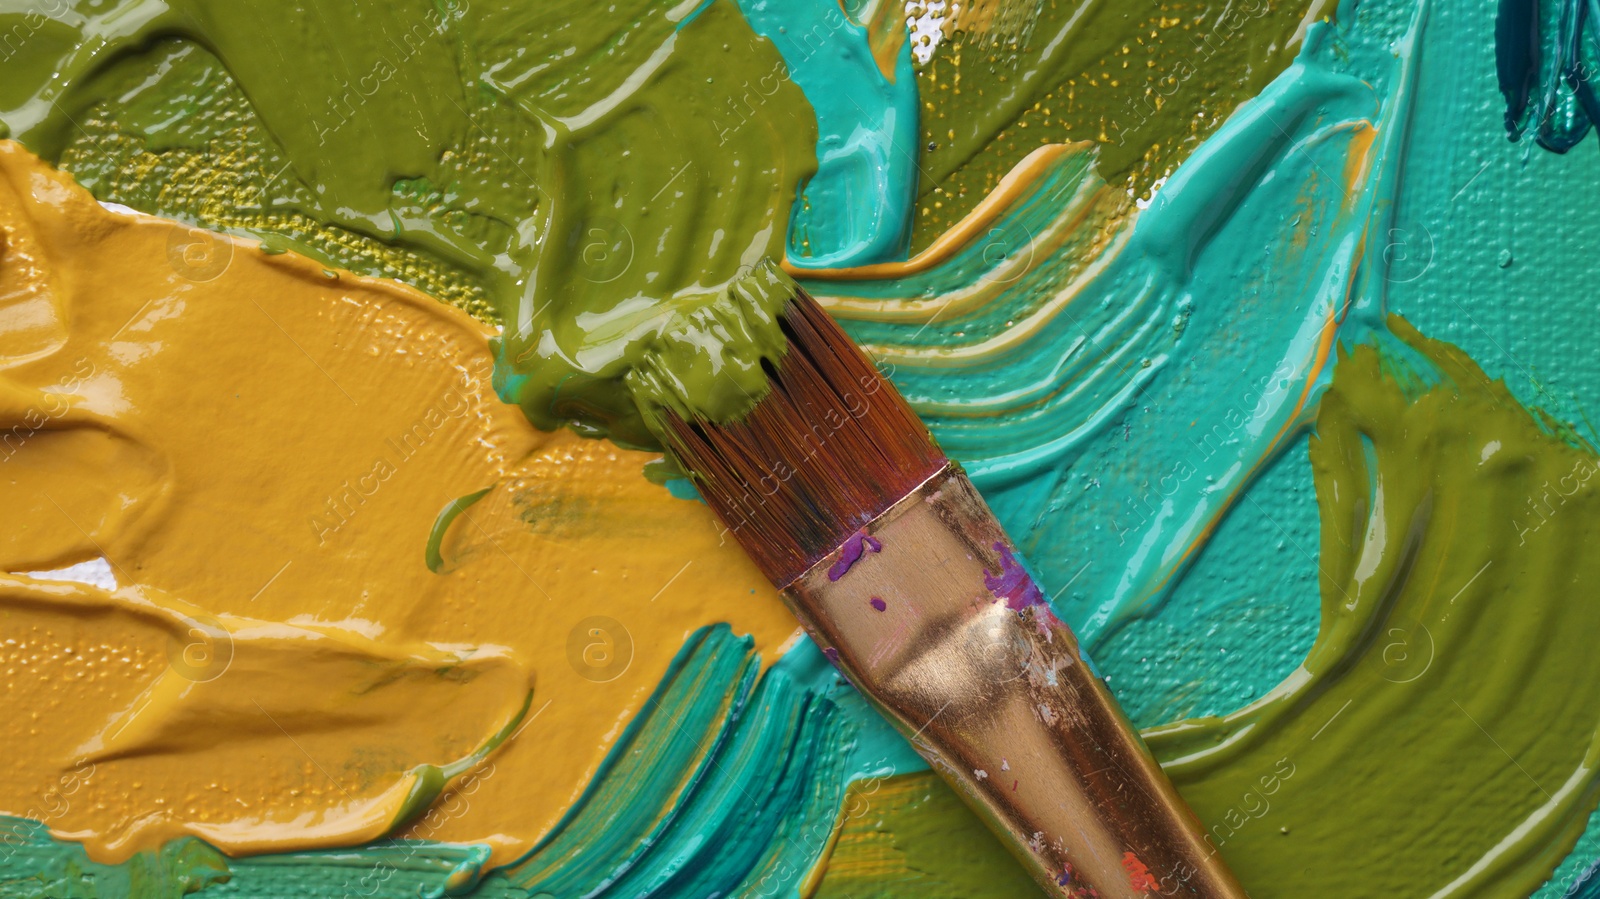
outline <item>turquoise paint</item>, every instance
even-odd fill
[[[476,897],[700,897],[716,895],[793,895],[831,836],[846,782],[918,767],[914,753],[809,646],[788,655],[764,672],[750,641],[719,625],[692,634],[638,717],[630,723],[591,784],[554,829],[529,855],[500,870],[486,871],[487,847],[386,839],[359,848],[229,859],[197,840],[185,839],[114,866],[90,862],[79,845],[52,840],[44,825],[7,818],[0,829],[0,896],[9,899],[230,897],[301,899],[308,896],[354,896],[407,899],[470,895]],[[446,797],[428,815],[464,814],[471,795]],[[493,789],[492,768],[479,775],[481,789]]]
[[[1494,378],[1503,378],[1520,403],[1545,410],[1583,439],[1600,443],[1600,354],[1595,353],[1593,248],[1600,244],[1600,211],[1591,200],[1600,170],[1592,140],[1563,155],[1537,150],[1534,140],[1508,141],[1503,127],[1504,103],[1496,88],[1496,3],[1491,0],[1436,5],[1408,145],[1409,155],[1428,164],[1409,168],[1395,195],[1395,231],[1386,242],[1409,257],[1408,269],[1388,286],[1390,304],[1427,334],[1459,345]],[[1600,897],[1600,881],[1589,867],[1600,854],[1600,816],[1593,816],[1582,839],[1535,898]],[[1544,39],[1558,35],[1554,19],[1568,3],[1540,3]],[[1532,85],[1535,102],[1549,95],[1552,81],[1543,75]],[[1586,37],[1581,58],[1592,58],[1596,46]],[[1583,26],[1595,35],[1596,20]]]
[[[701,501],[701,497],[697,489],[689,478],[675,477],[665,481],[663,485],[674,498],[695,501]]]
[[[789,222],[788,257],[795,265],[808,268],[845,267],[904,258],[908,248],[917,177],[918,99],[909,41],[899,50],[893,81],[884,77],[871,53],[866,31],[832,0],[741,0],[739,6],[755,33],[772,41],[786,63],[787,73],[774,73],[749,86],[729,108],[741,116],[739,104],[760,105],[782,77],[793,78],[814,110],[818,125],[817,172],[802,185]]]
[[[853,731],[853,743],[844,768],[851,780],[924,770],[929,766],[885,719],[867,705],[866,701],[839,673],[809,638],[801,640],[775,664],[775,670],[781,670],[795,683],[835,704]]]
[[[227,862],[199,895],[264,897],[348,894],[379,897],[506,896],[611,897],[745,895],[792,895],[828,841],[847,781],[914,767],[915,755],[832,671],[813,648],[794,652],[764,672],[750,642],[719,625],[692,634],[641,713],[625,731],[594,780],[549,836],[524,858],[496,872],[482,871],[483,849],[415,841],[384,841],[359,850],[301,853]],[[51,843],[52,858],[82,851],[70,844]],[[90,891],[87,895],[128,895]]]
[[[925,323],[846,321],[855,337],[894,356],[895,378],[949,452],[962,461],[1034,566],[1060,612],[1097,648],[1130,622],[1159,610],[1209,534],[1259,472],[1302,433],[1327,374],[1319,355],[1335,324],[1356,337],[1375,325],[1383,308],[1381,262],[1364,253],[1363,238],[1386,228],[1410,98],[1410,64],[1379,43],[1320,24],[1310,29],[1302,56],[1258,98],[1241,109],[1176,172],[1126,236],[1078,280],[1068,303],[1062,290],[1065,260],[1048,259],[1018,276],[994,244],[984,244],[905,284],[872,285],[872,295],[941,296],[1008,277],[997,298],[976,313]],[[996,229],[1006,235],[1046,234],[1075,215],[1087,172],[1066,160]],[[1345,172],[1364,130],[1378,128],[1377,162],[1350,191],[1326,174]],[[920,363],[895,356],[927,347],[963,355]],[[814,282],[813,292],[853,297],[856,285]],[[1024,336],[984,351],[1010,330]]]
[[[44,825],[22,819],[0,816],[0,871],[0,895],[12,899],[58,899],[83,896],[137,896],[141,899],[176,899],[215,884],[225,883],[230,877],[227,861],[220,853],[198,840],[187,838],[168,843],[159,853],[141,853],[118,865],[102,865],[89,859],[79,844],[54,841]]]
[[[1295,664],[1314,630],[1315,510],[1308,501],[1304,421],[1287,397],[1321,386],[1307,364],[1320,318],[1344,308],[1343,339],[1382,339],[1370,330],[1386,305],[1411,317],[1424,331],[1460,344],[1526,401],[1575,422],[1600,405],[1600,356],[1594,353],[1589,269],[1571,262],[1600,242],[1600,213],[1591,202],[1596,163],[1586,155],[1527,154],[1501,137],[1492,91],[1494,3],[1434,5],[1419,47],[1405,44],[1416,3],[1345,4],[1339,26],[1313,28],[1301,59],[1175,174],[1105,265],[1085,278],[1071,304],[1018,349],[953,367],[897,363],[894,376],[956,456],[966,462],[1018,541],[1060,610],[1089,635],[1111,684],[1141,722],[1229,710],[1258,695]],[[553,836],[523,862],[487,877],[475,894],[704,895],[713,882],[730,891],[793,881],[819,847],[789,837],[830,820],[845,780],[918,764],[833,676],[810,644],[799,646],[758,682],[747,650],[723,628],[696,636],[590,789]],[[1064,161],[1000,224],[997,239],[926,275],[880,284],[813,283],[817,292],[932,298],[1006,276],[1002,264],[1032,237],[1058,225],[1093,176],[1083,156]],[[1046,260],[980,313],[945,323],[848,323],[859,339],[882,347],[959,347],[1004,333],[1007,322],[1042,310],[1062,285],[1063,261]],[[226,885],[198,849],[206,895],[270,895],[260,871],[294,869],[318,885],[372,869],[393,846],[352,853],[302,854],[233,862]],[[381,895],[418,895],[461,878],[461,859],[422,843]],[[1379,126],[1377,166],[1348,197],[1340,184],[1356,124]],[[1600,851],[1595,823],[1540,897],[1562,896]],[[74,847],[50,843],[33,831],[42,869],[65,864]],[[72,860],[113,895],[132,873],[89,865]],[[735,802],[745,789],[764,802]]]
[[[631,723],[594,782],[550,836],[527,857],[502,872],[508,882],[531,892],[563,896],[632,896],[791,895],[827,843],[846,783],[855,778],[885,774],[915,758],[887,726],[866,711],[863,701],[840,682],[813,647],[792,653],[762,674],[748,638],[735,638],[723,624],[692,636],[637,720]]]
[[[1070,307],[1073,326],[999,360],[941,369],[896,360],[895,378],[914,397],[947,447],[981,473],[979,483],[1023,545],[1068,619],[1089,631],[1114,689],[1141,723],[1227,711],[1260,695],[1296,666],[1315,631],[1316,535],[1303,423],[1276,402],[1236,404],[1263,375],[1272,376],[1318,313],[1347,305],[1340,339],[1392,341],[1373,327],[1386,307],[1405,314],[1426,333],[1458,343],[1529,405],[1544,408],[1590,441],[1600,401],[1600,359],[1594,351],[1590,255],[1600,236],[1600,216],[1591,200],[1597,165],[1585,154],[1532,154],[1503,140],[1493,91],[1495,3],[1432,4],[1423,30],[1412,2],[1344,4],[1337,27],[1316,30],[1294,68],[1243,110],[1173,178],[1141,218],[1135,235],[1157,258],[1112,262],[1084,286]],[[932,297],[1005,275],[997,254],[974,251],[937,277],[875,285],[810,285],[815,291],[864,296]],[[1025,280],[1009,287],[1001,312],[931,325],[918,340],[947,348],[991,336],[1049,299]],[[1590,861],[1600,854],[1599,817],[1538,897],[1596,894]],[[1376,166],[1352,198],[1335,181],[1345,170],[1348,122],[1377,124]],[[890,348],[905,347],[920,324],[848,323],[860,340]],[[1172,526],[1180,514],[1210,506],[1216,527],[1191,559],[1180,556],[1191,528]],[[1074,354],[1090,354],[1054,407],[1037,405]],[[1230,437],[1185,463],[1183,437],[1220,427]],[[1137,330],[1117,320],[1153,292],[1166,300]],[[1007,220],[1038,229],[1025,204]],[[1293,389],[1320,387],[1292,365]],[[1286,238],[1291,226],[1304,226],[1304,248]],[[1174,331],[1156,342],[1149,333],[1170,321]],[[1282,441],[1265,439],[1281,423],[1290,427]],[[1054,412],[1055,425],[1028,430]]]
[[[170,843],[159,852],[141,853],[118,865],[103,865],[88,859],[79,845],[52,840],[44,826],[21,819],[0,818],[0,853],[4,858],[6,875],[0,879],[0,895],[10,899],[87,899],[91,897],[137,897],[141,899],[177,899],[192,895],[257,899],[304,899],[308,896],[360,896],[378,899],[433,899],[469,893],[479,899],[524,896],[499,872],[480,879],[488,847],[449,845],[419,841],[387,840],[365,846],[361,851],[335,850],[283,854],[233,860],[197,839],[186,838]]]
[[[1299,61],[1178,171],[1103,266],[1082,277],[1070,305],[1019,347],[951,367],[897,361],[893,375],[953,453],[968,465],[1027,556],[1060,611],[1088,635],[1114,688],[1142,722],[1230,710],[1261,694],[1296,665],[1314,630],[1315,520],[1305,453],[1305,427],[1314,402],[1297,412],[1291,397],[1316,395],[1325,378],[1310,366],[1323,320],[1336,316],[1343,341],[1385,339],[1376,325],[1387,306],[1407,314],[1427,332],[1460,343],[1529,401],[1577,422],[1581,408],[1600,406],[1600,362],[1585,339],[1586,269],[1562,263],[1600,239],[1600,216],[1589,201],[1594,166],[1541,153],[1530,161],[1498,135],[1482,77],[1493,70],[1491,1],[1434,7],[1424,31],[1410,2],[1346,4],[1338,26],[1312,28]],[[810,284],[817,292],[928,299],[999,281],[1003,298],[968,317],[934,324],[848,321],[858,339],[882,348],[960,348],[1005,333],[1007,323],[1044,310],[1063,285],[1066,260],[1049,260],[1012,283],[1004,267],[1033,239],[1064,223],[1094,179],[1085,157],[1070,157],[1039,182],[981,245],[927,274],[884,284]],[[862,735],[876,719],[845,695],[829,711],[834,727],[855,731],[807,763],[833,766],[819,785],[870,774],[879,754],[900,771],[919,765],[890,732],[877,731],[885,752]],[[814,648],[804,643],[773,669],[779,695],[802,684],[818,704],[835,686]],[[1541,896],[1559,896],[1600,851],[1600,829],[1593,827]],[[1349,194],[1341,183],[1359,127],[1377,127],[1374,164]],[[696,703],[748,690],[749,681],[728,672],[697,686]],[[1482,233],[1490,204],[1510,204],[1510,235]],[[768,715],[740,706],[740,728]],[[1457,201],[1485,206],[1481,213],[1447,210]],[[773,806],[769,816],[793,815],[796,806]],[[793,710],[770,713],[792,726]],[[1464,108],[1479,117],[1463,128]]]
[[[1321,534],[1306,438],[1295,439],[1261,474],[1224,518],[1191,567],[1182,574],[1162,612],[1129,623],[1101,650],[1100,665],[1130,718],[1143,728],[1191,717],[1226,714],[1249,703],[1299,668],[1318,630],[1318,557]]]

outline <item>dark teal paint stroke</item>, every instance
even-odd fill
[[[1322,169],[1339,172],[1337,146],[1333,142],[1340,139],[1339,133],[1331,127],[1343,121],[1353,121],[1373,112],[1350,113],[1351,109],[1359,109],[1360,102],[1351,102],[1341,107],[1320,104],[1314,108],[1309,120],[1283,121],[1284,135],[1282,140],[1268,141],[1268,150],[1279,160],[1301,154],[1292,166],[1278,166],[1273,173],[1280,181],[1269,189],[1263,186],[1259,178],[1251,180],[1249,168],[1231,170],[1245,201],[1255,194],[1258,202],[1241,202],[1228,211],[1228,220],[1216,228],[1221,237],[1214,239],[1212,243],[1244,233],[1245,223],[1259,226],[1263,222],[1275,222],[1281,226],[1286,220],[1272,217],[1274,203],[1258,201],[1263,193],[1282,202],[1291,191],[1284,189],[1283,184],[1297,178],[1305,184]],[[760,695],[759,687],[750,695],[751,685],[744,673],[747,669],[734,665],[729,669],[725,658],[715,666],[726,675],[719,688],[717,679],[697,680],[688,673],[674,671],[673,678],[682,676],[716,694],[719,704],[717,714],[734,721],[719,723],[722,719],[706,723],[703,732],[717,735],[717,757],[724,762],[740,757],[736,747],[749,745],[778,746],[785,745],[775,735],[789,732],[780,728],[759,740],[752,736],[742,736],[736,731],[759,726],[752,719],[764,717],[760,710],[768,699]],[[1042,522],[1062,520],[1062,509],[1070,508],[1076,503],[1071,490],[1089,490],[1083,479],[1064,479],[1054,474],[1037,479],[1042,489],[1050,492],[1041,502],[1025,496],[1020,499],[1014,494],[1006,497],[1008,503],[1002,513],[1018,533],[1043,527]],[[1203,377],[1207,371],[1230,373],[1228,366],[1234,364],[1247,372],[1253,361],[1251,357],[1270,345],[1270,341],[1232,337],[1233,342],[1239,344],[1235,352],[1218,355],[1208,360],[1207,367],[1193,367],[1184,377],[1171,379],[1177,383],[1167,383],[1167,394],[1158,396],[1162,403],[1175,396],[1180,403],[1184,401],[1183,393],[1173,387],[1204,387],[1214,390],[1224,390],[1227,385],[1208,382]],[[1206,277],[1207,286],[1220,289],[1234,289],[1245,295],[1242,299],[1259,301],[1283,295],[1253,284],[1246,276],[1253,273],[1240,265],[1236,253],[1231,265],[1224,267]],[[1353,47],[1342,39],[1335,40],[1320,31],[1308,38],[1308,55],[1314,47],[1323,63],[1342,54],[1348,55],[1353,52],[1359,61],[1369,63],[1372,46],[1357,44]],[[1148,441],[1161,433],[1148,418],[1142,419],[1131,415],[1123,419],[1111,418],[1100,435],[1112,444],[1120,437],[1118,423],[1129,428],[1123,442]],[[697,788],[683,793],[685,803],[699,801],[714,802],[727,795],[714,789],[719,775],[715,765],[709,767],[700,762],[694,782]],[[1031,560],[1035,563],[1048,562],[1053,570],[1045,579],[1060,584],[1067,582],[1079,561],[1094,555],[1090,552],[1081,551],[1059,561],[1043,553],[1036,553]],[[695,857],[686,855],[681,845],[676,848],[654,868],[649,867],[654,863],[646,857],[632,858],[630,869],[623,875],[644,879],[648,870],[661,872],[676,860]],[[1315,223],[1314,232],[1319,243],[1331,244],[1360,232],[1341,227],[1336,219],[1320,218]],[[1296,276],[1304,276],[1307,272],[1296,270],[1272,272],[1274,290],[1286,292],[1292,289],[1313,290],[1319,283],[1312,279],[1294,280]],[[1357,90],[1343,100],[1365,101],[1370,108],[1385,102],[1380,89],[1393,86],[1393,82],[1383,77],[1371,77],[1372,90],[1364,94]],[[1367,234],[1381,240],[1389,221],[1381,212],[1374,210],[1369,217],[1361,219],[1359,223]],[[479,895],[491,895],[490,890],[509,890],[513,887],[510,879],[525,869],[504,874],[491,875],[484,883]],[[1184,316],[1184,333],[1199,325],[1217,325],[1216,321],[1196,320],[1193,307],[1186,313],[1179,302],[1168,307],[1175,317]],[[1218,451],[1224,451],[1236,459],[1249,458],[1251,446],[1225,441]],[[1188,258],[1194,267],[1203,268],[1214,260],[1202,246],[1200,255],[1184,254],[1173,258]],[[1207,164],[1217,178],[1227,176],[1230,171],[1213,157]],[[241,880],[255,860],[235,863],[235,881]],[[223,895],[233,888],[232,883],[208,889],[207,895]],[[365,859],[371,848],[345,853],[353,858]],[[667,882],[670,887],[680,887],[687,881],[677,880],[674,874]],[[1384,196],[1381,184],[1377,189],[1381,200],[1392,201],[1392,193]],[[688,812],[678,812],[674,821],[687,821]],[[1136,476],[1132,478],[1124,477],[1123,484],[1139,484]],[[1270,315],[1272,307],[1265,307],[1266,311],[1255,313],[1259,316]],[[1138,451],[1137,446],[1122,450],[1126,455]],[[640,718],[660,713],[658,709],[652,709]],[[707,794],[704,800],[695,799],[700,790]],[[725,728],[733,728],[737,733],[724,735]],[[1176,339],[1181,347],[1185,337],[1180,333]],[[578,857],[574,863],[588,864],[587,860]],[[325,861],[339,854],[318,856]],[[255,895],[248,892],[237,892],[232,895]],[[785,715],[796,713],[786,706]],[[1114,458],[1109,452],[1099,459]],[[1307,74],[1302,68],[1297,77],[1303,77]],[[661,832],[666,836],[671,836],[669,828]],[[924,379],[923,383],[933,385],[932,379]],[[297,859],[283,864],[301,864]],[[567,823],[577,826],[573,817]],[[1258,249],[1263,245],[1259,242],[1252,247]],[[703,847],[694,847],[696,852],[703,851]],[[384,893],[380,895],[402,895],[398,893]],[[733,710],[736,705],[739,713],[735,716]],[[1575,895],[1592,895],[1592,891]],[[1246,323],[1257,319],[1243,318]],[[817,774],[818,779],[825,779],[825,775]],[[696,648],[694,652],[697,657],[701,649]],[[1240,297],[1234,297],[1234,302],[1241,302]],[[993,433],[1002,434],[1003,430],[997,429]],[[1058,489],[1064,484],[1071,489]],[[998,385],[1004,382],[997,379],[994,383]],[[1312,268],[1312,274],[1322,270]],[[1196,297],[1196,304],[1204,298]],[[1207,228],[1198,228],[1203,234]],[[809,709],[801,714],[811,714]],[[669,689],[664,682],[662,689]]]
[[[1537,77],[1541,55],[1539,37],[1537,0],[1500,0],[1495,33],[1498,83],[1506,105],[1505,121],[1507,130],[1514,138],[1520,134],[1521,124]]]
[[[325,896],[346,899],[441,899],[446,896],[470,895],[479,899],[494,899],[523,895],[494,874],[482,879],[481,866],[488,853],[487,847],[406,840],[386,840],[356,848],[269,855],[230,861],[232,875],[227,882],[206,888],[200,895],[208,899],[237,896],[252,899],[296,899]]]
[[[1505,123],[1510,138],[1515,141],[1530,130],[1539,146],[1556,153],[1566,153],[1580,142],[1600,118],[1600,101],[1593,84],[1600,67],[1600,4],[1592,0],[1557,0],[1541,3],[1534,0],[1501,0],[1496,18],[1495,39],[1498,84],[1505,103]]]
[[[1600,860],[1590,864],[1573,880],[1572,884],[1565,889],[1564,896],[1570,899],[1600,899]]]

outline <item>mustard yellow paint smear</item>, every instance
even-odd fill
[[[426,831],[431,840],[489,843],[501,864],[530,848],[569,807],[694,628],[725,620],[770,654],[796,631],[791,616],[701,505],[677,500],[639,476],[651,456],[572,436],[537,433],[490,389],[489,330],[465,315],[397,284],[326,271],[315,263],[152,218],[111,211],[12,142],[0,142],[0,506],[7,514],[0,554],[0,732],[11,751],[0,772],[1,813],[33,817],[107,862],[191,833],[235,854],[358,843],[385,833],[441,785],[493,753],[494,787],[462,799],[466,811]],[[438,573],[429,572],[423,553],[436,518],[451,500],[488,488],[443,534]],[[115,587],[92,587],[49,572],[104,557]]]

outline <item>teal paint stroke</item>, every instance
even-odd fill
[[[811,646],[792,652],[763,672],[751,640],[717,624],[691,635],[640,715],[629,725],[592,783],[551,833],[528,855],[503,869],[486,871],[487,847],[389,839],[353,849],[293,853],[232,860],[192,837],[115,866],[92,863],[76,843],[52,841],[45,826],[12,818],[0,832],[0,899],[229,897],[353,896],[404,899],[451,896],[690,897],[725,895],[793,895],[829,841],[848,781],[916,769],[920,763],[905,742],[876,717]],[[471,796],[446,799],[432,814],[464,813]],[[483,776],[482,789],[493,789],[492,773]]]
[[[118,865],[93,863],[78,844],[53,840],[43,825],[15,818],[0,818],[0,896],[4,899],[177,899],[193,895],[250,899],[305,899],[309,897],[365,897],[369,899],[432,899],[469,893],[478,899],[527,897],[498,871],[480,879],[489,848],[390,839],[353,850],[308,851],[232,860],[200,840],[183,837],[155,852],[142,852]]]
[[[998,284],[1004,295],[977,314],[945,321],[846,321],[858,340],[886,350],[976,347],[1070,291],[1070,300],[1038,337],[959,364],[893,360],[894,375],[952,454],[967,463],[1011,533],[1019,539],[1065,618],[1088,632],[1109,681],[1138,724],[1238,709],[1296,670],[1316,631],[1317,524],[1304,431],[1322,384],[1300,365],[1317,315],[1337,312],[1340,342],[1377,341],[1396,359],[1407,353],[1376,326],[1386,308],[1402,313],[1426,333],[1459,344],[1526,403],[1590,439],[1600,396],[1600,358],[1593,350],[1591,267],[1579,262],[1600,237],[1600,213],[1591,201],[1597,168],[1585,155],[1531,154],[1504,141],[1493,96],[1495,0],[1459,4],[1402,2],[1342,3],[1337,25],[1312,28],[1298,62],[1192,157],[1141,216],[1133,234],[1074,282],[1032,273],[1060,262],[1029,258],[1082,204],[1080,175],[1068,159],[1016,204],[985,240],[934,272],[893,282],[807,284],[817,294],[928,301]],[[1596,896],[1599,815],[1537,897]],[[1356,125],[1375,128],[1373,164],[1357,184],[1343,185]],[[1281,400],[1308,389],[1307,409],[1297,416]],[[1290,383],[1270,389],[1285,362]]]
[[[911,755],[882,723],[864,725],[864,704],[840,682],[815,651],[792,653],[763,672],[750,638],[734,636],[725,624],[692,634],[640,714],[628,727],[591,784],[550,834],[524,858],[489,876],[480,886],[456,873],[451,893],[573,896],[612,897],[747,895],[791,895],[828,842],[846,783],[859,777],[886,773]],[[441,891],[453,881],[442,871],[429,882]],[[364,851],[348,854],[358,868],[372,864]],[[449,848],[429,844],[429,853]]]
[[[1172,176],[1147,209],[1088,267],[1068,277],[1068,260],[1035,253],[1078,216],[1094,176],[1069,155],[1007,212],[985,240],[924,275],[891,284],[809,283],[812,292],[836,297],[895,296],[915,300],[987,289],[995,294],[975,312],[931,321],[845,321],[853,337],[894,359],[894,378],[949,452],[962,462],[1035,567],[1060,613],[1098,649],[1130,621],[1157,613],[1222,518],[1262,470],[1304,432],[1328,374],[1325,347],[1335,328],[1358,338],[1382,321],[1385,259],[1373,257],[1371,235],[1386,231],[1401,162],[1417,57],[1408,44],[1343,26],[1311,26],[1299,59],[1258,98],[1246,104]]]
[[[908,249],[917,180],[918,98],[909,41],[905,42],[896,59],[894,79],[885,78],[871,52],[866,30],[833,0],[740,0],[739,7],[755,33],[772,41],[785,62],[788,74],[813,108],[818,123],[817,172],[801,186],[798,200],[791,210],[788,240],[788,260],[801,268],[845,267],[905,258]],[[730,114],[742,119],[741,105],[760,104],[775,87],[765,82],[785,76],[777,72],[745,87],[741,97],[729,101]]]
[[[820,822],[825,835],[840,797],[839,772],[830,770],[844,755],[828,741],[848,739],[848,734],[827,727],[835,709],[797,686],[779,667],[758,680],[760,664],[747,639],[734,638],[724,625],[696,634],[674,662],[662,683],[604,763],[597,778],[549,836],[505,876],[533,893],[596,896],[714,895],[742,884],[793,882],[809,864],[795,849],[805,842],[778,838],[779,831],[803,833]]]
[[[0,817],[0,897],[7,899],[76,899],[82,897],[139,897],[143,899],[175,899],[229,879],[227,860],[218,851],[191,837],[170,842],[158,852],[140,853],[120,865],[103,865],[90,860],[80,845],[52,840],[46,825],[19,818]]]
[[[1502,125],[1506,108],[1497,89],[1496,30],[1501,9],[1514,4],[1490,0],[1435,5],[1406,152],[1427,164],[1410,167],[1394,198],[1394,220],[1384,242],[1390,256],[1405,256],[1405,268],[1387,283],[1390,306],[1428,335],[1457,344],[1528,407],[1542,409],[1587,442],[1600,442],[1600,353],[1595,352],[1592,248],[1600,244],[1600,210],[1592,200],[1600,169],[1593,149],[1559,155],[1534,149],[1533,143],[1576,143],[1591,126],[1571,85],[1560,78],[1563,64],[1594,79],[1598,26],[1592,6],[1580,21],[1574,2],[1537,3],[1541,54],[1530,85],[1531,101],[1520,122],[1533,139],[1511,144]],[[1535,898],[1600,897],[1600,822],[1596,814],[1570,854]],[[1558,61],[1556,41],[1577,36],[1577,44],[1567,44]],[[1570,23],[1563,39],[1562,16]]]

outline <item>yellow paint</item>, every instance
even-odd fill
[[[235,854],[357,843],[384,834],[433,765],[455,774],[493,748],[493,787],[459,799],[465,811],[416,836],[493,845],[498,864],[530,848],[571,804],[694,628],[726,620],[770,656],[797,628],[772,591],[699,505],[673,499],[638,475],[651,456],[564,434],[539,434],[491,392],[487,329],[464,314],[395,283],[353,276],[148,217],[113,213],[12,142],[0,142],[0,509],[7,511],[0,574],[0,731],[10,752],[0,771],[0,812],[36,818],[106,862],[190,833]],[[427,571],[423,550],[434,519],[448,501],[488,486],[491,492],[457,519],[444,541],[441,573]],[[36,574],[104,556],[118,585],[109,591]],[[632,634],[629,664],[605,667],[620,645],[618,625]],[[597,635],[577,626],[595,615],[612,619]],[[520,717],[520,728],[500,745],[496,735]]]

